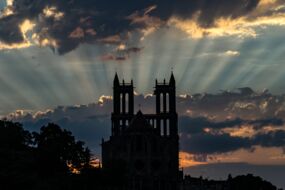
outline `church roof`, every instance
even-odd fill
[[[129,126],[129,130],[134,131],[143,131],[147,130],[152,129],[152,128],[141,111],[142,110],[139,110],[132,120]]]

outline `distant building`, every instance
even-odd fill
[[[178,189],[179,167],[179,156],[178,117],[176,111],[176,100],[175,79],[172,72],[169,83],[164,82],[159,84],[156,80],[154,94],[156,97],[156,114],[143,114],[140,110],[134,115],[134,91],[133,82],[130,83],[120,82],[116,73],[113,85],[113,99],[112,128],[112,133],[110,139],[102,142],[102,163],[104,169],[118,169],[122,171],[122,175],[126,175],[127,183],[127,189],[134,190],[174,190]]]
[[[246,174],[248,175],[243,175],[237,176],[233,178],[229,175],[227,180],[215,180],[203,179],[202,176],[199,178],[192,177],[188,175],[184,176],[184,178],[181,184],[181,189],[184,190],[277,190],[277,189],[276,186],[272,185],[270,182],[266,181],[261,178],[257,176],[253,176],[252,174]],[[282,190],[283,189],[278,189],[278,190]]]

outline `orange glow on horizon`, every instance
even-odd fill
[[[179,161],[180,159],[179,167],[181,168],[185,168],[199,165],[206,164],[208,163],[206,162],[199,162],[194,160],[194,155],[186,152],[181,151],[183,152],[179,152]]]

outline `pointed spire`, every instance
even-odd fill
[[[174,76],[173,71],[171,71],[171,75],[169,84],[171,85],[175,85],[175,80]]]
[[[137,113],[137,116],[142,116],[143,114],[141,110],[140,109]]]
[[[116,72],[113,83],[115,85],[113,86],[118,86],[119,84],[119,79],[117,73],[118,72]]]

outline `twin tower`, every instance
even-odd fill
[[[151,126],[157,129],[157,131],[163,136],[173,136],[177,135],[177,124],[176,101],[176,94],[175,79],[173,73],[172,73],[168,84],[165,80],[161,83],[156,82],[155,87],[154,94],[156,97],[156,114],[144,114],[144,116]],[[127,126],[129,125],[132,120],[134,116],[134,90],[133,81],[130,83],[120,82],[117,73],[114,78],[113,87],[113,102],[112,125],[112,135],[115,136],[122,134]]]
[[[178,187],[179,163],[178,152],[179,154],[178,133],[178,122],[176,110],[176,94],[175,79],[172,73],[168,84],[165,80],[161,83],[156,81],[154,93],[156,100],[156,113],[152,114],[144,114],[140,111],[134,114],[134,89],[133,82],[130,83],[120,82],[117,73],[115,76],[113,86],[113,110],[111,118],[112,122],[110,139],[107,141],[102,140],[102,158],[103,168],[114,170],[118,169],[123,172],[120,176],[124,176],[126,180],[125,189],[132,190],[176,190]]]

